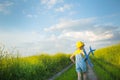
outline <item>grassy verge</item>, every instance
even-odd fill
[[[77,75],[75,70],[75,66],[73,66],[70,68],[60,76],[55,79],[56,80],[77,80]]]
[[[100,80],[120,80],[120,75],[119,77],[120,71],[120,51],[119,47],[120,49],[120,44],[118,44],[116,45],[100,49],[96,51],[95,50],[95,55],[93,58],[91,55],[92,60],[94,64],[94,70],[97,75],[99,79]]]
[[[99,64],[94,62],[94,68],[93,68],[99,80],[113,80],[109,74],[107,74],[109,73],[105,71],[102,67],[98,65]]]

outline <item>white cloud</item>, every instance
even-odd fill
[[[50,53],[63,52],[70,53],[74,51],[75,49],[75,42],[81,40],[85,42],[87,46],[90,45],[91,45],[95,44],[95,48],[102,44],[103,45],[107,44],[111,44],[109,40],[110,39],[114,36],[116,36],[112,33],[114,32],[105,31],[107,32],[99,33],[99,34],[91,30],[75,31],[69,31],[65,30],[67,31],[62,31],[58,34],[53,34],[55,33],[47,35],[46,34],[34,31],[28,32],[17,33],[13,32],[14,33],[8,33],[10,32],[6,33],[0,34],[0,42],[4,41],[7,45],[15,47],[13,46],[15,46],[17,50],[19,50],[21,55],[23,56],[34,55],[34,54],[43,52]],[[106,41],[103,40],[108,40]],[[99,43],[101,44],[98,44]]]
[[[60,3],[64,1],[62,0],[39,0],[42,2],[40,3],[46,5],[49,10],[51,8],[58,3]]]
[[[75,29],[77,30],[78,28],[79,30],[86,27],[91,26],[91,25],[95,19],[96,18],[85,18],[87,19],[83,19],[71,20],[64,20],[59,22],[59,23],[52,26],[48,28],[43,29],[46,31],[52,31],[59,30],[72,29],[72,30]]]
[[[33,16],[34,15],[28,14],[27,17],[32,18]]]
[[[81,32],[77,31],[70,31],[64,32],[58,37],[60,38],[64,38],[73,39],[77,41],[77,40],[90,41],[97,41],[109,39],[113,37],[113,33],[110,33],[106,32],[99,34],[99,35],[92,31],[88,31],[86,30]]]
[[[99,24],[97,23],[96,25],[97,18],[86,18],[88,19],[83,19],[71,20],[61,19],[60,22],[54,25],[49,27],[50,28],[44,28],[44,30],[49,32],[49,31],[53,33],[54,34],[58,33],[59,30],[59,34],[52,36],[52,40],[61,41],[59,42],[63,41],[61,40],[66,41],[70,44],[64,43],[60,43],[62,44],[54,43],[60,45],[65,45],[63,46],[61,47],[64,48],[66,47],[64,46],[73,45],[74,45],[76,41],[79,41],[80,40],[86,43],[88,44],[86,45],[92,45],[97,48],[102,47],[106,45],[108,45],[118,42],[119,39],[120,41],[120,38],[116,38],[118,37],[119,30],[118,32],[119,28],[113,24],[107,24],[109,23],[103,24]],[[72,48],[75,46],[70,46],[69,49],[73,50]],[[67,51],[66,49],[65,51]],[[98,44],[99,43],[101,44]]]
[[[70,10],[72,6],[67,4],[65,4],[65,5],[55,9],[55,11],[60,12],[64,12],[66,10]]]
[[[14,4],[15,3],[7,1],[3,3],[0,3],[0,12],[5,13],[5,14],[9,13],[9,12],[8,8]]]
[[[44,44],[42,44],[43,41],[47,41],[44,39],[46,39],[45,35],[42,34],[35,31],[31,31],[33,32],[0,32],[0,43],[2,43],[6,45],[4,46],[11,49],[11,47],[16,47],[17,50],[19,50],[20,54],[24,56],[27,55],[37,54],[35,53],[37,52],[42,52],[44,50],[43,47],[44,45],[44,49],[45,48]],[[39,42],[41,43],[36,43]]]
[[[19,43],[20,44],[20,43],[26,43],[27,42],[29,43],[29,42],[35,42],[35,41],[39,41],[39,39],[42,39],[44,37],[44,35],[42,36],[42,34],[40,35],[41,34],[35,31],[30,31],[30,32],[16,32],[14,31],[14,32],[0,32],[0,40],[1,42],[3,41],[3,42],[7,42],[7,41],[10,42],[12,44],[12,43],[15,43],[13,44],[14,45],[14,44],[18,44]],[[9,41],[8,41],[9,40]]]
[[[72,11],[68,14],[70,15],[74,15],[78,12],[75,11]]]
[[[97,41],[110,39],[113,37],[113,33],[111,33],[105,32],[98,35],[91,31],[89,31],[85,33],[89,40],[92,41]]]
[[[27,17],[30,18],[37,18],[38,16],[37,15],[27,14]]]
[[[36,32],[36,31],[16,33],[15,32],[11,33],[7,32],[8,33],[4,33],[0,32],[0,42],[4,42],[8,45],[12,45],[16,46],[19,51],[20,51],[21,55],[33,55],[39,52],[39,53],[44,52],[49,53],[64,52],[69,53],[74,51],[75,47],[75,42],[80,40],[85,42],[87,46],[90,45],[94,46],[95,48],[100,46],[101,47],[102,47],[107,44],[112,44],[116,42],[115,39],[118,41],[120,38],[118,38],[120,34],[120,32],[115,30],[119,30],[117,29],[119,28],[114,25],[108,25],[102,24],[102,25],[94,23],[95,20],[98,20],[95,18],[87,18],[85,19],[70,20],[62,19],[61,18],[60,22],[54,25],[44,29],[46,31],[44,32]],[[110,41],[113,40],[113,42]],[[53,32],[48,32],[51,31]],[[114,40],[112,39],[115,38]]]

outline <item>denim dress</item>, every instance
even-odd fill
[[[83,59],[81,52],[80,54],[76,54],[75,59],[76,57],[76,71],[79,72],[86,72],[87,71],[86,67],[87,69],[86,64],[85,60],[84,62],[84,57]]]

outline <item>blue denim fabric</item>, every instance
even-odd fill
[[[81,54],[78,54],[74,57],[76,57],[76,71],[79,72],[86,72],[87,71],[86,62],[85,63],[84,59]]]

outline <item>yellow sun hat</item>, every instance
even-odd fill
[[[84,44],[84,43],[80,41],[76,42],[76,47],[79,48],[85,45]]]

